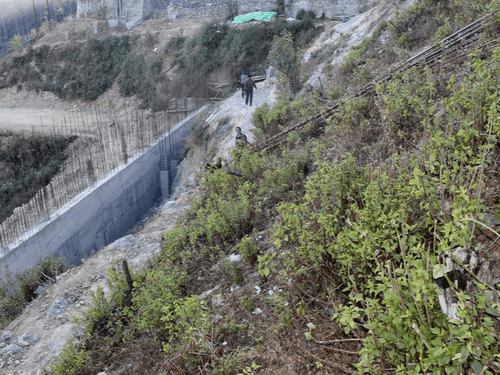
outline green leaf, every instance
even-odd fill
[[[467,360],[467,359],[469,355],[469,349],[468,351],[467,347],[463,346],[461,349],[461,354],[463,359],[466,360]]]
[[[476,360],[474,360],[471,365],[472,369],[476,375],[477,374],[478,374],[482,371],[483,367],[481,363],[480,363]]]
[[[431,327],[430,330],[433,334],[438,335],[439,335],[441,330],[439,328],[435,327]]]
[[[500,317],[500,311],[496,309],[489,307],[490,308],[486,308],[485,312],[496,317]]]
[[[263,269],[262,268],[262,272],[265,277],[268,277],[270,273],[270,269],[267,267]]]

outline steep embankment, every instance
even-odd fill
[[[357,371],[372,374],[477,373],[496,374],[500,367],[498,281],[500,273],[498,186],[500,124],[497,109],[500,49],[474,56],[465,46],[492,45],[498,42],[498,19],[491,16],[478,33],[461,33],[450,45],[439,39],[488,12],[488,3],[423,1],[377,28],[373,36],[351,50],[341,66],[325,64],[324,85],[291,102],[286,95],[278,99],[275,108],[261,107],[254,119],[260,137],[276,133],[315,114],[299,132],[287,132],[278,150],[256,154],[242,150],[232,152],[234,176],[219,170],[204,174],[199,184],[200,197],[192,201],[181,224],[163,235],[161,254],[144,268],[132,270],[133,285],[119,265],[109,268],[106,300],[98,289],[78,343],[68,346],[53,374],[119,374],[168,373],[351,374]],[[231,146],[213,143],[213,137],[232,142],[231,127],[243,123],[244,118],[225,120],[227,113],[220,111],[207,129],[202,122],[191,141],[203,149],[196,154],[206,162]],[[425,57],[413,67],[404,66],[366,86],[378,72],[435,39],[435,50],[453,53],[451,63],[442,58],[425,67]],[[291,51],[288,34],[276,41]],[[369,87],[359,94],[331,103],[345,94]],[[29,346],[30,337],[18,338],[18,344]],[[286,78],[277,76],[277,86],[286,87]],[[238,106],[239,93],[234,94],[232,107]],[[323,57],[332,61],[331,48]],[[118,242],[115,247],[130,241],[128,237]],[[336,108],[326,114],[325,106]]]
[[[234,138],[234,129],[237,125],[248,135],[250,142],[254,142],[251,130],[253,126],[251,120],[253,111],[265,103],[271,106],[275,103],[276,87],[259,83],[254,95],[252,107],[246,106],[239,90],[215,108],[206,120],[210,126],[205,133],[211,137],[203,140],[203,147],[193,147],[179,168],[180,176],[176,192],[176,200],[159,209],[157,213],[141,228],[136,228],[136,233],[101,249],[96,255],[79,266],[60,276],[55,285],[44,291],[44,295],[32,303],[23,314],[8,326],[3,332],[10,331],[13,338],[5,341],[6,345],[29,343],[18,353],[3,356],[0,367],[7,374],[18,372],[30,374],[36,374],[41,365],[46,365],[60,353],[66,339],[73,337],[78,330],[70,318],[72,314],[82,315],[92,301],[88,290],[95,291],[98,286],[106,288],[106,273],[108,268],[122,259],[127,259],[132,267],[141,267],[147,263],[147,259],[160,251],[160,239],[163,233],[171,229],[189,203],[190,198],[197,195],[195,176],[204,162],[214,160],[220,156],[230,160],[230,151],[235,147]],[[65,116],[64,110],[72,111],[71,105],[81,110],[85,103],[67,105],[50,93],[35,94],[23,92],[18,93],[13,90],[3,90],[5,97],[10,99],[12,103],[25,103],[42,111],[47,107],[54,108],[58,116]],[[259,282],[259,278],[254,275],[245,289],[253,289]],[[37,335],[29,337],[32,341],[22,340],[22,335]],[[216,154],[207,155],[209,149],[216,149]],[[222,127],[218,125],[226,118],[230,118]],[[207,291],[209,296],[215,291]]]

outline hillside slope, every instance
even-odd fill
[[[79,342],[67,347],[51,374],[176,374],[199,373],[234,374],[332,374],[371,373],[423,374],[500,373],[498,281],[500,277],[498,186],[500,124],[497,109],[500,50],[483,48],[498,42],[498,19],[491,17],[476,40],[484,54],[468,52],[454,57],[451,65],[442,60],[431,68],[421,65],[397,71],[371,85],[370,95],[353,95],[335,102],[337,110],[288,135],[278,149],[257,153],[233,148],[235,125],[249,130],[250,109],[245,107],[237,92],[213,111],[206,133],[190,138],[190,153],[182,166],[186,192],[165,208],[184,218],[172,230],[166,211],[157,215],[134,236],[119,240],[63,276],[44,299],[35,302],[10,327],[19,344],[27,343],[26,366],[9,358],[4,366],[7,373],[35,371],[40,345],[32,336],[21,337],[39,317],[51,329],[57,326],[37,307],[45,304],[54,316],[71,305],[73,296],[63,294],[63,282],[82,284],[91,273],[103,290],[98,289],[80,331]],[[277,77],[275,87],[256,92],[259,100],[277,103],[253,110],[254,138],[272,135],[323,110],[347,92],[356,92],[392,63],[418,51],[426,44],[485,14],[490,4],[485,1],[476,6],[461,2],[443,4],[420,0],[389,24],[374,25],[375,33],[343,58],[340,65],[325,63],[321,70],[325,87],[309,88],[292,102],[280,93],[287,80]],[[201,165],[215,156],[225,156],[238,177],[220,170],[200,175]],[[132,262],[132,285],[128,284],[119,262],[111,267],[104,286],[105,263],[125,256]],[[350,36],[338,35],[339,39],[329,42],[343,47]],[[429,25],[429,36],[416,35],[421,25]],[[146,257],[140,250],[157,254],[141,269]],[[322,59],[318,45],[310,53],[313,59]],[[91,301],[80,297],[73,310]],[[91,286],[88,280],[75,295]],[[68,336],[71,324],[65,322]]]

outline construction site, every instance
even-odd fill
[[[6,325],[0,339],[0,369],[7,374],[274,374],[500,374],[500,266],[498,188],[500,118],[497,106],[500,51],[499,14],[495,4],[485,1],[475,6],[458,2],[388,1],[360,6],[357,14],[314,21],[314,29],[302,29],[305,10],[268,41],[258,28],[211,23],[184,29],[179,20],[150,20],[132,32],[140,42],[125,62],[120,76],[94,101],[65,100],[85,90],[85,69],[68,85],[48,69],[43,73],[54,82],[25,80],[38,57],[36,50],[13,64],[26,72],[12,74],[24,87],[2,89],[10,105],[0,126],[12,133],[11,111],[26,112],[16,101],[37,104],[37,127],[27,119],[20,137],[79,137],[67,145],[67,158],[50,182],[0,225],[0,262],[7,280],[15,273],[38,267],[37,262],[47,256],[63,257],[70,269],[45,275],[38,297]],[[249,30],[260,43],[253,56],[268,56],[248,64],[257,82],[252,106],[246,105],[239,81],[240,63],[205,71],[213,59],[221,61],[231,53],[203,49],[206,40],[221,49],[230,44],[231,35]],[[154,96],[123,73],[131,69],[154,91]],[[295,63],[281,66],[278,57],[291,51],[297,51]],[[163,24],[172,40],[153,41]],[[39,98],[29,95],[28,84],[46,89]],[[263,73],[271,61],[278,71],[273,79]],[[171,55],[158,65],[157,51],[168,51]],[[128,54],[128,39],[121,39],[120,54]],[[65,34],[48,36],[60,47]],[[195,52],[205,57],[205,65],[196,65]],[[13,81],[0,71],[0,85]],[[138,45],[151,56],[138,58]],[[245,144],[238,143],[237,135],[244,134]],[[183,97],[174,99],[168,89]]]

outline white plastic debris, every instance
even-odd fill
[[[259,308],[256,308],[252,313],[252,314],[257,315],[259,315],[263,313],[263,310]]]

